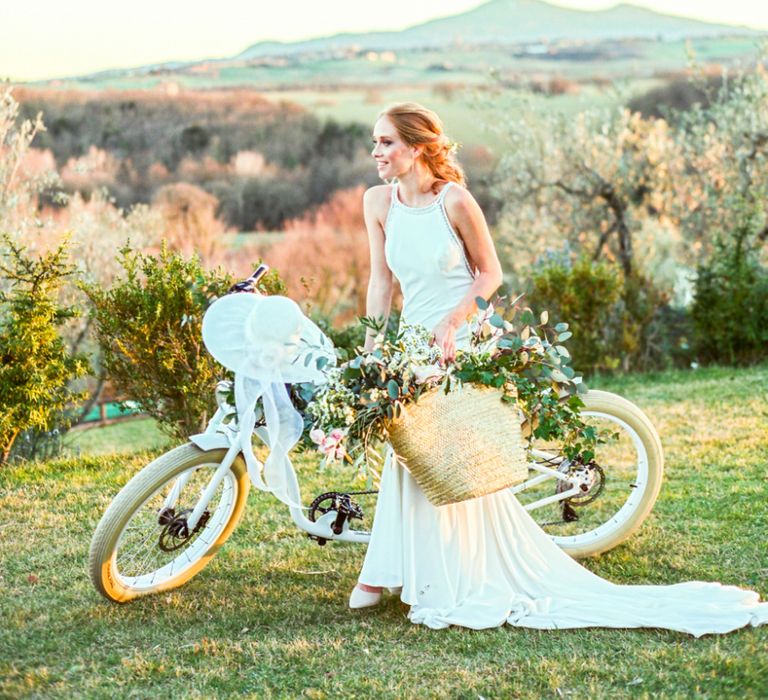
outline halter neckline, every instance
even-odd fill
[[[433,201],[426,205],[416,207],[407,205],[400,200],[399,191],[399,183],[395,183],[392,187],[392,197],[393,203],[407,210],[416,211],[421,211],[429,209],[440,203],[444,197],[446,190],[454,183],[447,181]]]

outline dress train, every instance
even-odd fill
[[[670,585],[616,585],[594,574],[563,552],[530,516],[513,494],[506,490],[458,504],[439,507],[431,505],[413,479],[388,448],[369,546],[359,580],[366,585],[391,587],[402,586],[401,601],[411,606],[408,616],[412,622],[436,629],[457,625],[480,630],[505,624],[540,629],[599,627],[629,628],[640,627],[666,628],[699,636],[710,633],[725,633],[744,626],[768,624],[768,603],[760,602],[758,592],[713,582],[692,581]]]

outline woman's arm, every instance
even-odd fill
[[[478,309],[475,300],[478,296],[488,300],[502,283],[502,271],[490,233],[482,211],[474,198],[465,188],[453,187],[445,196],[446,211],[450,221],[458,233],[465,246],[468,257],[476,269],[474,282],[462,300],[434,329],[434,342],[442,349],[444,361],[452,361],[455,356],[455,331]]]
[[[393,275],[386,261],[384,250],[385,236],[383,225],[389,200],[389,186],[380,185],[369,188],[364,195],[364,217],[369,240],[370,262],[371,269],[367,293],[366,315],[375,319],[385,328],[390,312],[393,287]],[[365,351],[374,349],[376,341],[376,332],[367,328],[364,347]]]

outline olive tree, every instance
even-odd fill
[[[574,116],[545,112],[522,114],[508,123],[506,132],[510,145],[498,165],[497,192],[506,204],[500,228],[500,241],[514,267],[530,262],[548,249],[561,248],[565,241],[575,253],[589,255],[594,261],[605,257],[620,264],[626,278],[637,272],[637,240],[648,235],[647,220],[651,217],[662,223],[670,215],[675,179],[682,166],[673,134],[665,120],[649,120],[624,108],[586,111]]]

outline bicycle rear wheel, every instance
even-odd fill
[[[589,391],[583,398],[585,405],[581,415],[588,424],[593,425],[607,441],[597,446],[593,466],[587,466],[590,482],[588,490],[564,502],[558,501],[530,510],[532,516],[560,547],[574,557],[596,555],[617,546],[637,530],[653,508],[659,492],[663,476],[663,451],[657,432],[647,416],[636,406],[620,396],[605,391]],[[551,496],[568,487],[553,477],[516,494],[523,505]],[[552,462],[537,460],[547,466],[558,470],[562,453],[556,443],[535,441],[533,447],[556,457]],[[575,464],[564,471],[580,467]]]
[[[89,569],[93,584],[102,595],[114,602],[127,602],[137,597],[178,587],[200,572],[210,561],[234,530],[244,510],[250,483],[244,461],[238,456],[214,494],[197,528],[191,532],[184,530],[185,519],[226,454],[224,449],[203,451],[191,443],[180,446],[159,457],[132,478],[117,495],[105,512],[93,536],[89,558]],[[181,477],[186,482],[172,510],[163,507],[168,495]]]

